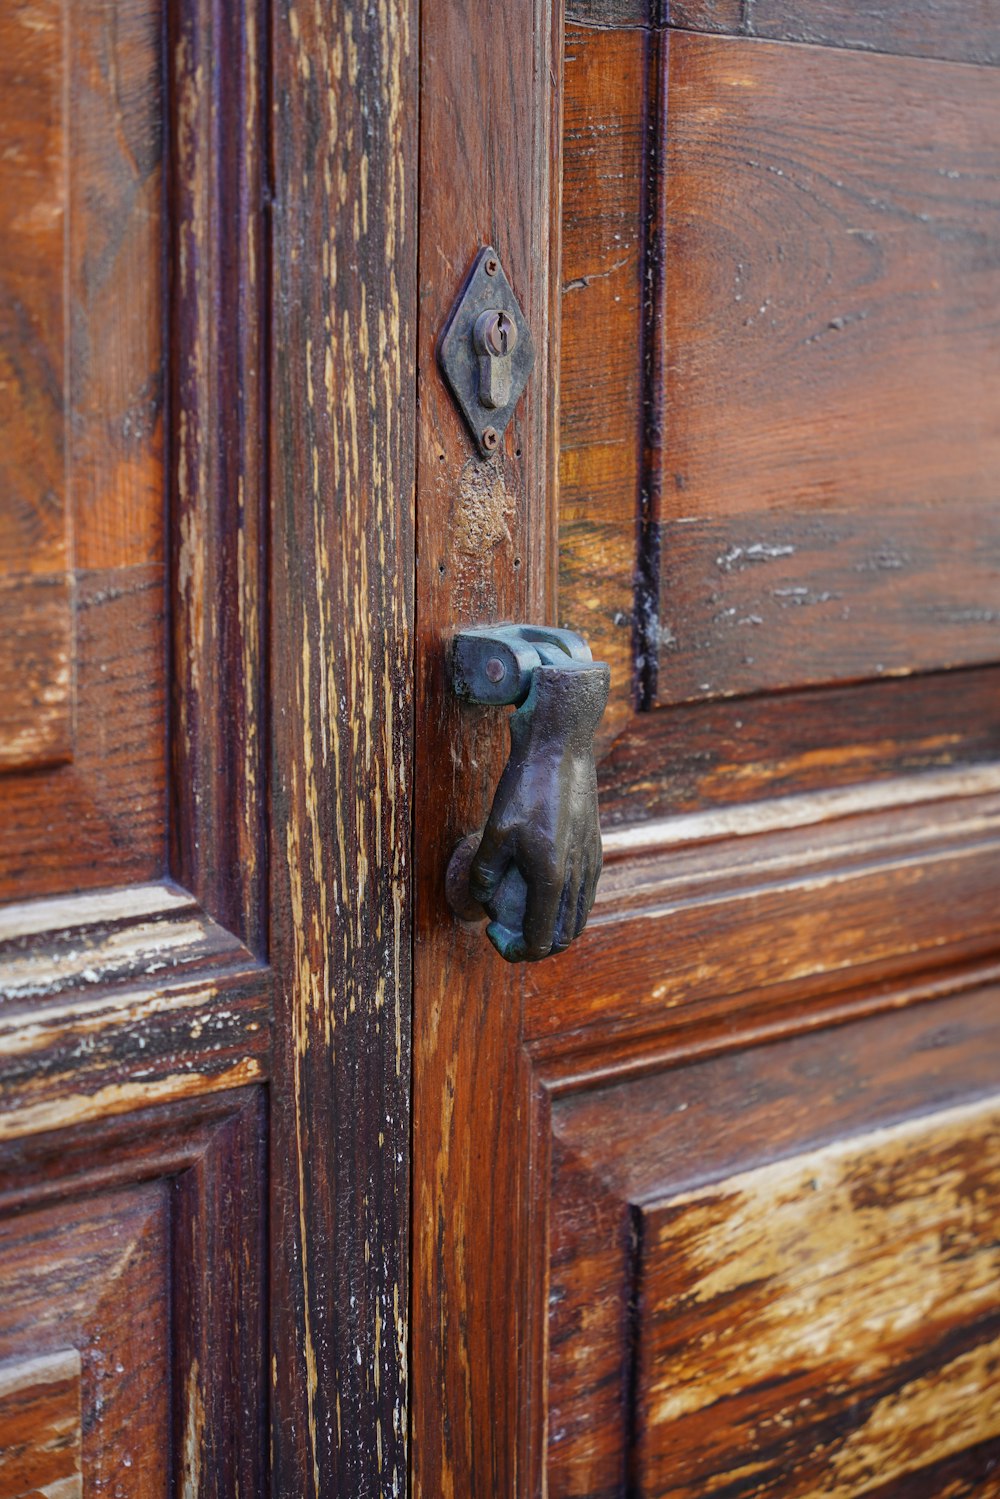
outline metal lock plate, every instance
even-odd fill
[[[486,246],[478,253],[467,282],[455,304],[439,342],[438,357],[441,369],[481,454],[488,457],[497,450],[533,367],[535,350],[528,326],[494,248]]]

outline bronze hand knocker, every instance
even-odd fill
[[[610,674],[607,664],[595,663],[585,642],[570,631],[528,626],[503,625],[466,630],[453,640],[452,683],[460,698],[480,704],[517,706],[510,719],[511,751],[484,830],[463,840],[454,852],[448,874],[448,895],[453,911],[467,920],[489,915],[488,937],[500,955],[510,962],[536,960],[564,950],[584,928],[593,903],[602,865],[594,738],[608,698]]]

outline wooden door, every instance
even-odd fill
[[[407,328],[383,334],[390,298],[413,301],[415,38],[403,45],[387,17],[365,35],[353,8],[300,20],[291,6],[192,0],[13,0],[0,11],[0,1497],[8,1499],[375,1495],[405,1487],[409,980],[410,630],[412,427],[388,419],[414,389]],[[349,121],[386,121],[376,150]],[[329,272],[333,244],[354,268],[338,282]],[[347,398],[377,376],[376,402]]]
[[[517,0],[474,6],[425,6],[422,21],[418,509],[413,1361],[415,1495],[943,1496],[1000,1494],[1000,1260],[1000,253],[1000,10],[997,6],[625,0]],[[613,671],[599,763],[606,866],[589,928],[564,955],[510,968],[444,904],[442,874],[455,841],[483,824],[506,750],[502,713],[460,705],[449,692],[445,647],[457,626],[505,619],[554,622],[582,633]],[[496,458],[478,458],[435,365],[435,343],[474,254],[495,245],[539,345],[534,377]]]
[[[997,13],[993,4],[914,6],[593,0],[294,5],[281,0],[14,0],[0,23],[0,1495],[367,1495],[416,1494],[987,1494],[996,1491],[997,936],[1000,709],[997,632]],[[442,876],[454,841],[482,822],[507,748],[500,714],[457,707],[444,664],[454,628],[495,619],[554,620],[583,632],[614,674],[600,751],[606,869],[591,928],[565,956],[513,970],[446,910]],[[496,459],[478,459],[436,369],[434,344],[473,255],[496,245],[536,337],[536,371]],[[417,1058],[409,1134],[411,933]],[[407,1323],[412,1145],[413,1337]]]

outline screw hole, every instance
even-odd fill
[[[522,449],[519,447],[517,447],[515,453],[516,458],[520,458],[522,454]]]
[[[439,455],[439,462],[444,462],[446,457],[445,453],[441,452]]]
[[[440,576],[445,576],[446,572],[446,565],[442,562],[438,562],[438,571]]]
[[[513,565],[515,569],[519,569],[521,566],[521,557],[515,557],[513,561]]]

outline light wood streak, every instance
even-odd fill
[[[868,1133],[677,1196],[646,1210],[642,1272],[646,1310],[640,1335],[641,1485],[643,1493],[702,1498],[741,1479],[740,1495],[852,1499],[874,1480],[897,1479],[1000,1433],[1000,1335],[994,1325],[1000,1258],[995,1232],[1000,1176],[1000,1106],[995,1098]]]
[[[609,830],[602,836],[606,863],[669,847],[795,828],[872,812],[1000,791],[1000,765],[987,765],[890,779],[846,788],[744,804],[710,812],[682,815]]]
[[[77,1348],[67,1348],[0,1366],[0,1496],[4,1499],[82,1499],[82,1450],[81,1361]]]

